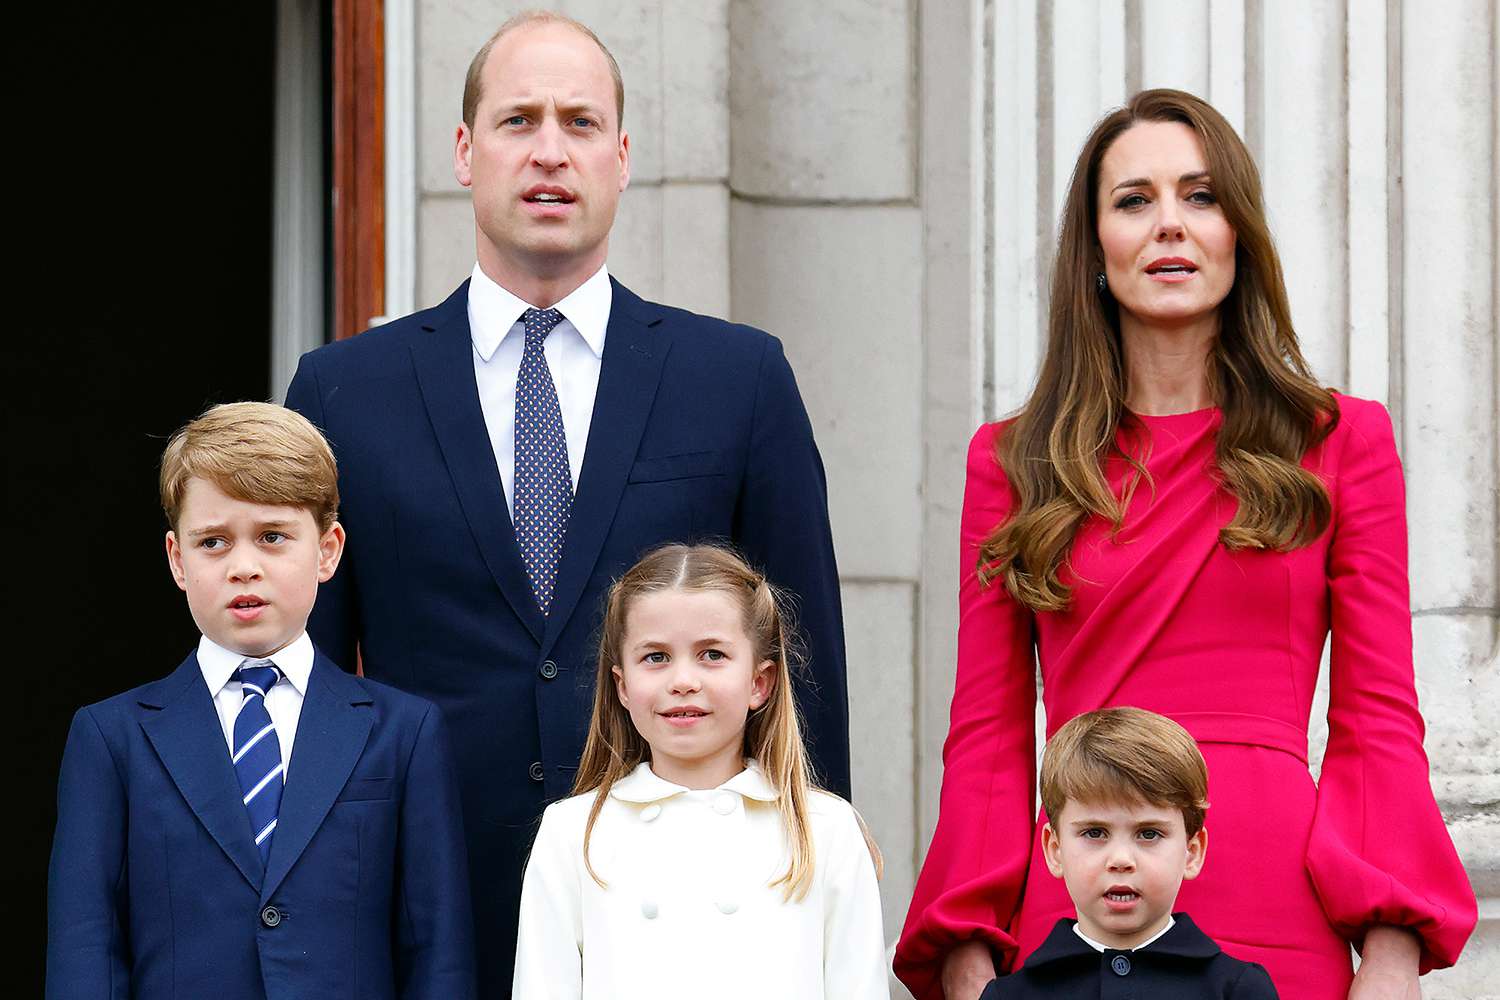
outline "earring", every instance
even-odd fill
[[[1105,292],[1107,285],[1107,281],[1105,273],[1101,271],[1096,274],[1096,287],[1098,292],[1101,293]]]

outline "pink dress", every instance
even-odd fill
[[[1208,854],[1203,874],[1184,885],[1177,904],[1232,956],[1265,965],[1284,1000],[1344,999],[1352,977],[1349,944],[1377,923],[1407,927],[1422,938],[1422,970],[1453,964],[1477,920],[1476,901],[1431,792],[1413,676],[1403,483],[1388,414],[1379,404],[1340,395],[1341,420],[1329,438],[1303,458],[1331,489],[1334,523],[1315,543],[1289,553],[1227,550],[1217,539],[1237,504],[1212,476],[1218,409],[1142,419],[1151,435],[1150,484],[1140,484],[1117,540],[1097,517],[1081,527],[1072,552],[1073,604],[1066,612],[1034,614],[1013,600],[999,582],[981,589],[974,572],[980,540],[1010,511],[1014,494],[993,455],[999,424],[982,427],[971,442],[963,516],[958,665],[938,823],[894,959],[896,972],[920,1000],[941,1000],[941,960],[957,942],[986,940],[1014,965],[1037,947],[1059,917],[1072,915],[1072,903],[1041,857],[1035,787],[1033,648],[1041,666],[1048,735],[1079,713],[1107,706],[1138,706],[1171,716],[1197,738],[1209,768]],[[1307,729],[1324,639],[1332,632],[1328,747],[1317,785],[1307,768]],[[1118,496],[1127,467],[1113,460],[1105,471]]]

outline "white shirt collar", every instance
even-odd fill
[[[197,660],[211,696],[215,697],[235,676],[236,671],[247,657],[243,654],[233,652],[215,643],[205,635],[200,640],[197,652]],[[304,631],[296,640],[269,657],[298,692],[305,697],[314,657],[314,647],[308,634]]]
[[[486,363],[527,309],[534,307],[488,277],[476,262],[471,277],[468,306],[473,346]],[[591,277],[552,307],[559,311],[580,335],[596,357],[601,358],[612,300],[612,290],[606,266],[602,266]]]
[[[1132,951],[1139,950],[1148,946],[1171,930],[1175,923],[1174,918],[1169,914],[1167,923],[1161,930],[1148,939],[1133,947]],[[1101,953],[1105,951],[1107,946],[1091,938],[1082,931],[1076,922],[1073,926],[1074,933],[1096,951]]]
[[[628,775],[616,782],[610,790],[610,796],[622,801],[643,804],[666,799],[692,790],[661,778],[652,771],[648,762],[642,762]],[[734,791],[744,797],[768,802],[776,800],[778,793],[765,776],[755,761],[747,759],[743,770],[719,786],[720,790]]]

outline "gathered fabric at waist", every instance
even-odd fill
[[[1275,718],[1256,714],[1221,712],[1169,712],[1165,714],[1183,727],[1200,743],[1222,743],[1260,746],[1285,752],[1295,757],[1305,766],[1308,762],[1307,735],[1305,729]]]

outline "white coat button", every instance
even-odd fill
[[[721,815],[727,816],[734,811],[736,803],[736,796],[733,792],[723,791],[718,794],[713,804],[714,810]]]
[[[658,907],[655,901],[647,899],[642,901],[641,906],[642,915],[649,920],[655,919],[658,915]]]
[[[645,806],[640,813],[640,817],[643,822],[651,822],[660,816],[662,809],[660,804],[652,803]]]
[[[720,912],[725,915],[732,915],[737,911],[738,905],[735,901],[729,900],[719,900],[716,905]]]

